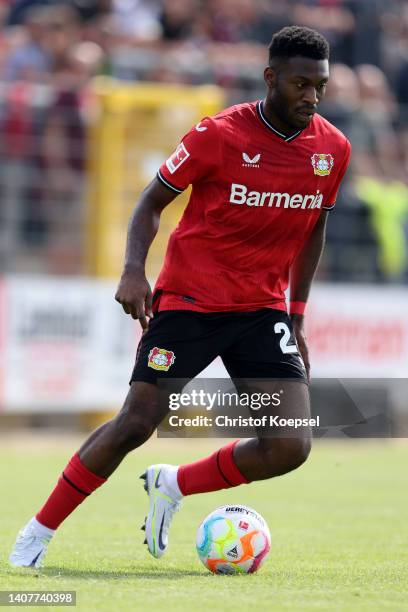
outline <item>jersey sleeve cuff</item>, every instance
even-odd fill
[[[336,204],[328,204],[323,206],[322,205],[322,209],[330,211],[334,209],[335,205]]]
[[[170,189],[177,193],[181,193],[185,190],[178,187],[177,187],[168,181],[162,174],[159,169],[157,173],[157,177],[162,184],[163,184]]]

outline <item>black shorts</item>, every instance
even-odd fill
[[[150,321],[148,330],[143,335],[138,347],[135,366],[130,381],[142,381],[155,384],[159,378],[193,379],[217,357],[220,356],[230,377],[234,379],[244,378],[299,379],[306,380],[305,368],[299,353],[288,314],[284,311],[269,309],[264,309],[252,312],[243,312],[202,313],[193,311],[176,310],[159,312]]]

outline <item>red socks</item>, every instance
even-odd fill
[[[60,477],[56,486],[46,502],[36,516],[37,521],[47,527],[55,530],[75,509],[89,495],[107,480],[95,474],[85,467],[77,452],[71,459]],[[249,482],[239,470],[234,461],[233,454],[234,447],[238,440],[223,447],[207,458],[179,467],[177,474],[178,487],[183,495],[208,492],[237,486]]]
[[[36,516],[36,519],[43,525],[51,529],[57,529],[60,524],[64,521],[83,500],[106,481],[106,479],[98,476],[86,468],[80,459],[77,452],[71,459],[60,477],[56,486],[46,502]]]
[[[234,461],[233,454],[233,449],[238,440],[223,447],[208,457],[190,464],[183,465],[179,467],[177,475],[178,485],[182,494],[187,495],[214,491],[237,486],[249,482],[239,470]]]

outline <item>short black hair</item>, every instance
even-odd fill
[[[283,28],[273,35],[269,48],[269,65],[275,57],[285,59],[297,56],[320,60],[329,58],[330,49],[329,44],[325,37],[318,32],[308,27],[296,26],[289,26]]]

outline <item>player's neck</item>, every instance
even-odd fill
[[[263,111],[266,118],[273,128],[285,135],[286,137],[290,137],[294,134],[299,132],[299,129],[296,129],[290,126],[280,119],[277,113],[275,112],[271,103],[267,98],[265,98],[262,105]]]

